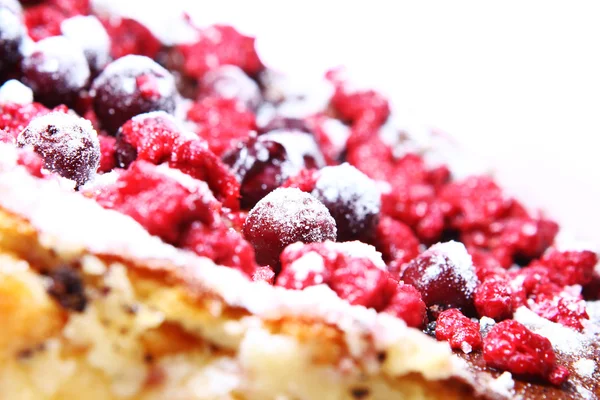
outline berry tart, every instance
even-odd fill
[[[84,0],[0,1],[0,399],[332,399],[598,399],[600,317],[598,254],[591,248],[564,245],[558,224],[506,194],[487,174],[460,174],[441,149],[443,140],[432,132],[426,139],[400,127],[387,99],[380,92],[353,87],[341,70],[332,70],[308,93],[297,93],[289,78],[267,69],[255,51],[254,40],[225,25],[198,27],[182,18],[192,37],[184,42],[166,42],[139,21]]]

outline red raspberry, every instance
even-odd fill
[[[234,229],[239,232],[241,232],[243,228],[243,224],[244,224],[248,214],[246,211],[230,211],[225,214],[225,221]]]
[[[41,178],[47,176],[43,169],[44,165],[44,161],[38,154],[33,151],[29,149],[19,149],[18,153],[17,164],[25,167],[30,174],[36,177]]]
[[[18,135],[29,123],[34,118],[48,113],[51,111],[43,105],[39,103],[35,103],[21,105],[12,103],[0,104],[0,129],[12,135],[15,140]]]
[[[484,340],[483,357],[488,366],[511,372],[516,375],[533,378],[537,377],[549,380],[552,376],[552,383],[558,385],[564,382],[568,376],[561,367],[556,365],[556,358],[550,342],[547,338],[534,333],[518,322],[513,320],[505,320],[493,326]]]
[[[469,253],[471,256],[474,264],[476,268],[476,272],[479,280],[482,282],[489,278],[495,278],[493,277],[503,278],[507,276],[507,271],[502,266],[499,261],[488,252],[474,248],[468,248]]]
[[[469,353],[474,350],[479,350],[482,346],[482,341],[479,323],[472,321],[461,313],[458,309],[453,308],[440,313],[436,321],[436,330],[435,328],[436,339],[442,341],[447,341],[453,349],[461,349],[464,353]]]
[[[210,150],[220,157],[223,153],[234,148],[237,144],[244,140],[248,139],[250,132],[256,129],[255,117],[253,113],[249,111],[235,99],[231,99],[214,97],[207,97],[193,104],[187,114],[187,118],[195,124],[195,132],[208,143]]]
[[[336,228],[334,220],[325,206],[312,196],[294,188],[280,188],[265,196],[249,213],[243,228],[244,236],[255,248],[257,262],[262,265],[269,265],[274,267],[279,265],[279,256],[287,245],[300,241],[304,243],[321,242],[328,240],[336,240]]]
[[[453,242],[447,242],[434,245],[414,259],[406,266],[402,274],[402,279],[405,283],[413,285],[422,295],[424,300],[428,307],[435,306],[439,308],[460,308],[469,312],[473,305],[473,293],[479,283],[470,257],[461,243]]]
[[[345,261],[347,257],[342,253],[331,249],[327,247],[322,243],[302,244],[298,243],[287,246],[282,253],[280,257],[281,265],[281,271],[276,280],[276,285],[284,287],[289,289],[300,290],[310,286],[329,283],[331,274],[339,265]]]
[[[420,328],[424,326],[427,319],[426,305],[423,301],[420,292],[412,286],[402,283],[398,283],[395,292],[388,303],[381,312],[384,312],[393,315],[405,321],[409,327]]]
[[[331,104],[343,119],[354,122],[360,119],[368,119],[379,125],[383,123],[388,117],[390,113],[390,108],[387,99],[377,92],[373,90],[357,90],[352,88],[351,85],[344,81],[343,76],[344,72],[339,70],[334,70],[327,73],[327,77],[335,85],[335,91],[331,100]]]
[[[71,10],[67,9],[62,9],[55,4],[55,1],[50,1],[42,4],[29,7],[24,10],[24,15],[25,23],[28,29],[29,35],[35,42],[52,36],[56,36],[61,34],[60,26],[63,21],[73,16],[84,14],[75,9]]]
[[[319,176],[319,171],[312,169],[303,169],[296,175],[287,180],[281,187],[286,187],[297,188],[304,192],[310,193],[314,190],[316,182]]]
[[[135,116],[124,124],[117,133],[116,156],[119,167],[125,168],[132,162],[137,159],[148,161],[154,164],[160,164],[170,159],[176,140],[182,136],[182,131],[174,118],[169,114],[163,111],[156,111]]]
[[[116,140],[114,137],[105,135],[98,135],[99,142],[100,146],[100,161],[99,165],[98,172],[110,172],[116,165]]]
[[[420,243],[410,228],[401,222],[387,216],[382,216],[377,227],[376,238],[374,242],[375,246],[382,254],[384,259],[388,265],[389,270],[392,275],[397,278],[403,265],[418,256]]]
[[[253,282],[254,281],[262,281],[272,285],[274,284],[275,277],[275,273],[270,267],[266,266],[261,266],[257,267],[251,278]]]
[[[451,226],[462,231],[480,227],[486,227],[506,214],[511,205],[511,199],[503,195],[502,191],[490,177],[484,176],[474,176],[460,182],[453,182],[443,187],[439,194],[439,198],[443,204],[443,208]]]
[[[209,186],[217,198],[226,207],[234,211],[239,209],[240,185],[236,178],[227,166],[213,153],[208,148],[205,142],[200,140],[187,140],[183,139],[176,142],[169,163],[172,168],[176,168],[189,175],[197,179],[207,182]]]
[[[236,231],[221,224],[214,226],[208,225],[201,222],[194,222],[183,234],[179,247],[191,250],[202,256],[209,258],[217,264],[235,268],[243,272],[251,277],[256,271],[257,266],[254,260],[254,250],[250,244]]]
[[[144,161],[137,161],[132,163],[128,170],[122,171],[117,181],[90,194],[103,207],[116,210],[133,218],[147,229],[149,233],[160,237],[165,241],[171,243],[177,243],[183,228],[194,221],[201,221],[210,226],[217,220],[220,209],[220,205],[212,196],[209,190],[203,182],[193,180],[177,172],[153,165]]]
[[[585,301],[579,298],[572,296],[564,294],[555,296],[544,294],[538,295],[535,300],[528,303],[529,308],[537,314],[553,322],[559,323],[563,325],[579,331],[583,331],[583,326],[582,321],[590,318],[586,310]]]
[[[184,59],[183,70],[187,75],[200,79],[209,71],[216,69],[223,65],[234,65],[240,68],[250,76],[255,76],[264,68],[258,56],[254,47],[255,38],[245,36],[236,31],[233,27],[224,25],[215,25],[199,31],[200,37],[196,43],[179,45],[178,48]]]
[[[474,296],[475,305],[477,312],[480,317],[486,316],[498,321],[512,317],[513,310],[512,305],[511,289],[507,280],[499,278],[489,278],[477,287]]]
[[[350,129],[340,121],[323,114],[318,114],[308,118],[305,122],[308,130],[312,133],[322,152],[326,162],[329,166],[338,164],[346,147],[347,138],[350,133]]]
[[[594,269],[598,262],[598,258],[597,254],[591,251],[566,251],[562,252],[557,250],[552,250],[546,253],[539,261],[535,261],[530,265],[535,266],[540,266],[548,268],[550,277],[552,281],[561,286],[566,286],[578,284],[585,285],[592,280]]]
[[[155,59],[161,47],[160,41],[153,35],[151,31],[142,24],[134,19],[111,16],[110,18],[101,20],[111,40],[111,54],[114,59],[133,54],[146,56]]]

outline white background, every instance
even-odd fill
[[[358,81],[378,87],[392,98],[397,108],[451,134],[469,151],[496,167],[497,176],[504,186],[531,204],[543,208],[569,230],[600,245],[600,164],[598,153],[600,142],[600,3],[576,1],[410,1],[214,1],[172,0],[168,2],[141,1],[143,8],[158,10],[164,16],[166,2],[171,13],[183,5],[202,21],[231,23],[244,32],[257,35],[260,55],[269,66],[294,74],[318,76],[329,67],[344,64]]]

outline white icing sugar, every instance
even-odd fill
[[[345,149],[347,141],[350,135],[350,128],[338,119],[334,118],[326,118],[321,126],[324,132],[329,139],[331,143],[334,147],[336,154],[339,154]]]
[[[480,331],[482,334],[487,332],[492,327],[496,324],[496,321],[493,319],[485,316],[481,318],[479,322],[480,326]]]
[[[325,164],[322,154],[312,135],[306,133],[286,130],[274,130],[259,136],[258,141],[266,141],[271,140],[281,144],[285,149],[288,156],[288,161],[282,164],[282,171],[283,175],[288,177],[296,175],[305,165],[304,157],[309,156],[314,157],[317,169],[323,167]]]
[[[552,322],[538,315],[524,306],[520,306],[515,312],[513,318],[524,325],[535,333],[545,337],[550,341],[554,349],[563,353],[572,354],[583,352],[591,339],[592,338],[560,324]]]
[[[313,195],[331,204],[336,204],[341,203],[352,208],[359,221],[370,215],[375,215],[379,213],[381,205],[381,195],[376,183],[359,170],[347,163],[341,165],[322,168],[319,172],[319,177],[316,183],[313,191]]]
[[[61,33],[82,49],[90,65],[96,70],[100,70],[110,62],[110,38],[101,22],[94,16],[76,16],[65,20],[61,24]]]
[[[376,250],[374,246],[358,241],[340,242],[336,242],[326,241],[325,246],[332,251],[340,251],[353,258],[363,258],[368,259],[376,266],[381,269],[386,270],[387,268],[382,258],[382,254]]]
[[[22,15],[22,7],[19,1],[17,0],[0,0],[0,5],[7,8],[13,12],[14,13],[20,16]]]
[[[490,388],[495,392],[508,398],[512,398],[514,390],[515,383],[510,372],[506,371],[499,376],[495,379],[490,382]]]
[[[247,220],[252,219],[262,221],[266,224],[278,226],[280,234],[280,241],[283,243],[294,243],[297,239],[297,233],[300,229],[308,242],[321,242],[332,238],[328,236],[331,230],[315,229],[311,224],[307,224],[307,221],[317,221],[326,220],[325,224],[329,226],[333,226],[333,235],[335,238],[335,222],[324,205],[312,196],[295,188],[278,188],[259,201],[253,209],[249,212]]]
[[[261,94],[260,89],[257,83],[245,74],[243,70],[236,66],[232,65],[225,65],[208,72],[202,77],[202,85],[212,88],[212,91],[225,98],[237,99],[244,103],[246,107],[252,110],[256,110],[260,104],[261,100]]]
[[[44,39],[34,44],[29,50],[32,54],[39,51],[43,53],[44,57],[26,57],[23,61],[24,67],[31,65],[40,71],[51,75],[56,74],[66,79],[65,82],[70,88],[77,89],[83,88],[90,77],[90,71],[87,60],[81,48],[71,40],[63,36],[52,36]]]
[[[288,266],[287,268],[293,272],[295,280],[299,282],[305,281],[311,273],[315,275],[316,284],[324,283],[322,274],[325,270],[325,266],[323,258],[317,253],[312,251],[303,255]]]
[[[203,200],[206,201],[214,200],[212,193],[208,186],[206,182],[193,178],[189,175],[184,173],[177,169],[171,168],[166,164],[161,164],[155,169],[164,175],[165,175],[171,178],[176,181],[187,189],[191,192],[200,193],[203,195]]]
[[[577,374],[583,377],[587,378],[591,378],[596,370],[596,362],[591,359],[581,358],[573,363],[573,367]]]
[[[11,79],[3,84],[0,88],[0,104],[12,103],[15,104],[28,104],[32,103],[34,98],[33,91],[28,87],[19,81],[14,79]]]
[[[454,241],[439,243],[432,246],[425,253],[431,256],[431,265],[425,271],[423,275],[423,280],[425,284],[436,280],[441,273],[448,267],[453,268],[455,276],[461,277],[464,281],[463,287],[465,294],[472,294],[477,287],[478,281],[471,257],[462,243]],[[451,261],[448,264],[447,260]]]
[[[11,41],[19,38],[24,35],[25,31],[25,27],[17,13],[9,7],[0,7],[0,40],[4,40]]]

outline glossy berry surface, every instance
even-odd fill
[[[54,112],[33,119],[17,139],[18,146],[23,147],[31,146],[34,151],[42,157],[45,168],[73,181],[78,185],[83,185],[96,173],[100,158],[100,147],[96,132],[88,121],[73,115],[58,112]]]
[[[241,185],[241,203],[243,208],[250,208],[269,193],[280,186],[289,178],[304,169],[317,168],[324,166],[324,160],[313,138],[307,133],[295,131],[273,131],[256,137],[252,137],[244,143],[240,143],[235,149],[224,155],[223,159],[237,177]]]
[[[92,87],[95,94],[94,103],[94,109],[102,125],[109,133],[114,134],[122,124],[136,115],[154,111],[165,111],[169,113],[174,113],[177,93],[173,76],[166,70],[149,58],[143,56],[129,55],[112,62],[104,70],[94,81]]]
[[[286,246],[299,241],[304,243],[321,242],[328,240],[336,240],[336,228],[334,220],[325,206],[312,196],[297,189],[291,188],[281,188],[274,191],[261,200],[249,213],[243,228],[244,237],[252,244],[256,252],[256,261],[262,265],[279,266],[279,256]]]
[[[455,242],[448,242],[433,246],[413,260],[406,266],[402,274],[401,278],[405,283],[413,285],[422,295],[424,300],[428,307],[435,306],[442,308],[458,308],[469,312],[473,302],[473,294],[478,283],[477,277],[470,257],[462,244]]]
[[[562,368],[556,365],[556,357],[549,340],[532,332],[519,322],[512,320],[506,320],[493,326],[484,340],[483,356],[488,366],[510,372],[516,376],[535,377],[548,379],[552,374],[562,376],[562,374],[552,373],[558,368]],[[561,379],[554,379],[554,384],[561,384],[568,375]]]
[[[472,321],[461,313],[458,309],[453,308],[441,312],[436,321],[436,328],[435,333],[437,340],[447,341],[453,349],[459,349],[466,353],[478,350],[482,347],[482,341],[479,323]]]
[[[33,90],[36,100],[50,107],[62,104],[73,105],[78,93],[86,86],[90,77],[90,71],[87,60],[81,48],[66,38],[61,36],[45,38],[35,44],[31,53],[24,57],[21,68],[23,76],[23,82]]]

